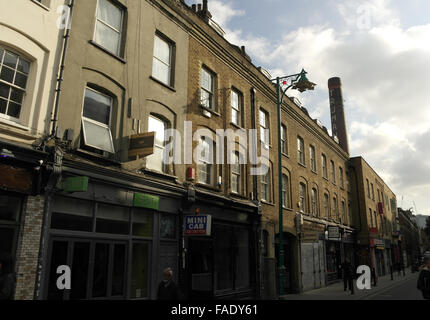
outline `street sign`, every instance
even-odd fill
[[[185,216],[185,229],[184,233],[185,235],[194,236],[192,235],[199,236],[210,236],[211,234],[211,228],[212,220],[210,215],[192,215],[190,216]]]

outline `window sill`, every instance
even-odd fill
[[[240,130],[246,130],[241,126],[240,125],[233,123],[235,122],[230,122],[230,126],[231,125],[235,127]]]
[[[156,78],[152,76],[148,77],[155,82],[170,90],[174,92],[177,92],[175,91],[177,90],[172,87],[164,83]]]
[[[287,158],[291,158],[290,157],[287,153],[282,153],[283,156]]]
[[[231,192],[230,191],[230,196],[236,198],[238,198],[244,200],[250,200],[244,195],[239,193]]]
[[[310,171],[316,175],[318,175],[318,173],[314,170],[312,170]]]
[[[86,157],[90,159],[91,160],[98,160],[102,162],[117,166],[120,166],[121,164],[119,161],[97,154],[90,152],[80,148],[79,147],[76,151],[76,153]],[[111,153],[111,157],[113,157],[116,155],[112,154]]]
[[[290,211],[292,212],[294,210],[291,208],[283,207],[283,210]]]
[[[20,129],[24,131],[30,131],[30,129],[29,128],[18,123],[7,119],[3,118],[0,116],[0,124],[4,124],[15,128]]]
[[[92,40],[89,40],[90,45],[91,44],[102,51],[116,59],[122,63],[124,64],[128,63],[124,59],[112,52],[102,46],[98,44]]]
[[[222,189],[212,186],[214,185],[209,185],[199,182],[197,182],[196,185],[198,187],[212,191],[220,192],[221,190]]]
[[[305,164],[298,162],[299,165],[305,168],[307,168]]]
[[[274,208],[275,204],[274,203],[268,202],[264,200],[261,200],[261,204],[262,203],[266,205],[273,206]]]
[[[322,178],[328,182],[329,181],[328,178],[324,177]]]
[[[50,11],[50,9],[46,6],[40,2],[35,0],[31,0],[33,3],[37,5],[43,9],[47,11]]]
[[[200,106],[203,110],[207,111],[216,116],[220,117],[221,115],[219,113],[212,109],[206,107],[200,104]]]
[[[168,173],[161,172],[145,168],[141,170],[145,175],[146,175],[159,178],[170,180],[174,182],[179,179],[177,178],[179,177],[172,175],[171,175]]]

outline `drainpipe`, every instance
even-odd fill
[[[69,16],[67,21],[66,30],[65,34],[63,38],[63,44],[62,55],[60,65],[60,70],[59,75],[57,81],[57,87],[56,92],[55,103],[53,113],[52,125],[51,138],[56,136],[58,127],[57,125],[58,119],[59,106],[60,96],[62,89],[62,84],[64,77],[64,72],[66,61],[66,57],[69,39],[70,37],[70,32],[72,20],[73,11],[75,3],[75,0],[70,0],[68,7],[69,7]]]

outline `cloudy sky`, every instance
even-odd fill
[[[209,0],[209,8],[214,18],[227,33],[226,38],[233,44],[245,46],[255,65],[265,67],[274,76],[298,73],[304,67],[308,72],[309,79],[318,85],[316,91],[300,94],[289,91],[289,95],[297,96],[313,117],[321,120],[326,127],[330,127],[327,81],[330,77],[338,76],[342,79],[351,156],[363,156],[385,181],[397,196],[398,205],[406,209],[416,206],[418,214],[430,214],[430,1],[426,0],[261,0]],[[197,0],[186,0],[187,4],[202,3]]]

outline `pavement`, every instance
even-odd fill
[[[419,272],[412,273],[410,269],[405,271],[405,277],[401,272],[400,276],[396,271],[393,275],[393,280],[391,280],[391,274],[378,278],[377,286],[373,286],[373,282],[370,290],[359,290],[356,285],[356,280],[354,280],[355,291],[353,296],[350,291],[344,291],[343,281],[335,283],[326,287],[309,291],[299,294],[290,294],[281,297],[281,300],[424,300],[420,292],[416,288]]]

